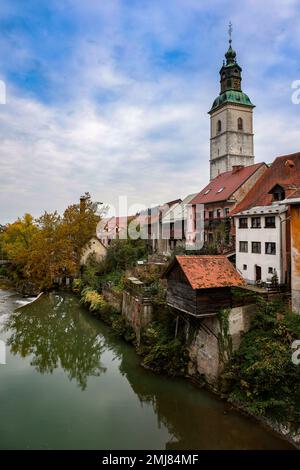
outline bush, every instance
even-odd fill
[[[7,271],[6,267],[2,265],[1,267],[0,265],[0,276],[7,276]]]
[[[97,291],[93,290],[87,287],[82,290],[82,293],[81,302],[89,306],[89,310],[93,312],[102,312],[108,308],[108,304],[101,294],[100,295]]]
[[[113,240],[107,251],[106,265],[108,271],[123,271],[132,266],[140,259],[142,259],[146,257],[148,253],[148,248],[145,240],[141,239],[136,240],[126,239],[117,239]]]
[[[296,422],[300,425],[300,367],[293,364],[291,359],[292,353],[291,345],[294,340],[300,338],[300,316],[286,310],[280,298],[270,302],[259,300],[258,305],[258,311],[251,330],[245,334],[240,347],[233,357],[229,373],[232,379],[232,391],[231,396],[256,413]]]
[[[119,336],[123,337],[126,341],[132,341],[136,338],[134,331],[130,325],[128,324],[123,316],[119,314],[115,314],[112,318],[112,322],[111,325],[114,332],[115,333]]]
[[[72,291],[77,294],[80,294],[84,286],[82,279],[74,279],[72,283]]]
[[[164,330],[163,330],[161,325],[157,323],[150,326],[144,331],[142,339],[142,347],[140,348],[140,352],[143,357],[143,365],[156,372],[165,374],[171,376],[185,375],[188,361],[188,356],[186,348],[183,342],[178,338],[174,339]]]

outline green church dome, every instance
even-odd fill
[[[250,100],[250,99],[244,92],[235,90],[227,90],[219,95],[214,101],[212,107],[210,111],[211,112],[222,105],[226,103],[230,103],[244,105],[252,107],[254,107],[254,106]]]

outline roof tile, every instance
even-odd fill
[[[259,179],[246,196],[234,209],[231,214],[235,214],[255,206],[266,206],[272,204],[272,195],[269,191],[278,184],[284,188],[286,192],[286,197],[292,197],[293,193],[300,189],[300,151],[298,153],[277,157],[272,164]]]
[[[266,164],[263,163],[259,163],[244,167],[237,171],[232,170],[221,174],[216,177],[201,191],[197,195],[191,202],[191,204],[201,204],[210,203],[228,200],[239,187],[250,177],[262,166]]]
[[[210,288],[237,286],[244,286],[245,282],[226,256],[221,255],[207,256],[176,256],[176,259],[193,289]]]

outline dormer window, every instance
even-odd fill
[[[221,120],[218,120],[217,123],[217,133],[220,133],[222,128]]]
[[[273,194],[272,195],[273,202],[281,201],[285,199],[285,191],[283,187],[281,185],[277,184],[269,191],[269,194]]]

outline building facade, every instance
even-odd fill
[[[91,257],[93,257],[95,261],[99,262],[104,260],[106,257],[107,253],[107,249],[101,241],[96,237],[92,237],[90,241],[86,243],[82,250],[82,252],[80,262],[81,265],[86,265]]]
[[[287,279],[286,235],[287,211],[287,207],[279,204],[275,204],[270,206],[261,206],[237,213],[235,217],[236,235],[236,268],[249,284],[253,284],[261,282],[268,283],[274,283],[276,279],[280,284],[286,283]]]
[[[257,182],[229,215],[234,216],[236,233],[236,267],[250,284],[260,281],[267,282],[273,277],[275,269],[279,283],[290,284],[291,276],[291,214],[290,204],[282,204],[295,196],[300,191],[300,152],[284,156],[277,157]]]
[[[229,171],[236,165],[248,166],[254,164],[253,127],[253,110],[254,106],[247,95],[241,90],[241,74],[242,70],[236,60],[236,53],[232,48],[230,38],[228,50],[225,55],[226,60],[223,65],[220,71],[220,94],[214,101],[212,107],[209,112],[210,116],[210,178],[211,180],[220,174]]]
[[[190,203],[189,210],[192,214],[191,217],[195,218],[196,210],[194,208],[202,204],[204,208],[204,235],[203,240],[205,245],[214,245],[214,247],[219,253],[223,253],[231,249],[235,250],[235,228],[229,216],[231,211],[239,204],[268,168],[263,162],[246,167],[242,166],[236,166],[230,171],[221,174],[214,178],[208,185],[204,187]],[[195,228],[198,225],[194,223]]]

